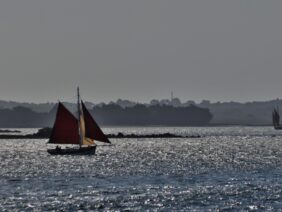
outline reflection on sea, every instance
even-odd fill
[[[201,138],[184,139],[180,138],[170,139],[112,139],[113,146],[99,146],[95,156],[49,156],[46,151],[47,147],[46,140],[1,140],[0,159],[0,210],[104,210],[162,210],[162,209],[187,211],[192,209],[197,210],[217,209],[274,210],[282,207],[282,132],[276,131],[269,127],[217,127],[173,128],[106,128],[105,133],[137,133],[144,134],[169,132],[184,135],[201,135]],[[37,129],[25,129],[23,133],[33,133]]]

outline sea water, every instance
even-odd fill
[[[173,128],[155,127],[137,128],[132,127],[128,128],[105,128],[105,133],[136,133],[140,134],[163,133],[167,132],[184,135],[200,135],[200,138],[111,139],[113,146],[107,146],[99,143],[95,156],[51,156],[45,150],[51,147],[46,144],[46,140],[32,140],[28,139],[18,140],[0,140],[0,211],[26,211],[51,210],[74,211],[80,210],[109,211],[177,211],[230,210],[278,210],[282,208],[282,131],[276,131],[269,127],[215,127]],[[23,135],[37,130],[35,129],[24,129]]]

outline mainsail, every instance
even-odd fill
[[[84,103],[81,100],[83,114],[85,122],[85,137],[92,139],[97,140],[101,142],[110,143],[110,142],[103,132],[102,131],[91,115],[87,109]]]
[[[49,143],[64,144],[79,144],[79,136],[78,125],[78,121],[68,109],[60,102],[59,101],[56,118],[52,132],[51,137],[50,135]]]

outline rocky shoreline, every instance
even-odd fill
[[[21,133],[21,131],[17,130],[12,130],[4,129],[0,129],[0,133]]]
[[[109,138],[119,139],[126,138],[200,138],[200,136],[199,135],[195,135],[185,136],[169,133],[153,134],[124,134],[120,132],[117,134],[111,134],[105,135]],[[49,138],[52,131],[52,129],[50,128],[41,128],[43,129],[39,129],[37,133],[24,135],[17,135],[5,134],[0,134],[0,139],[47,139]]]

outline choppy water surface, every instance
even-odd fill
[[[208,128],[201,127],[197,128],[108,128],[104,130],[108,133],[157,133],[170,132],[185,135],[201,135],[201,138],[183,139],[112,139],[113,146],[102,146],[97,148],[97,154],[93,156],[51,156],[47,154],[46,140],[1,140],[0,157],[0,211],[21,210],[107,210],[118,211],[127,210],[172,211],[229,209],[238,210],[279,210],[282,206],[282,132],[276,131],[269,127],[212,127]],[[27,129],[23,133],[32,132],[35,130]]]

